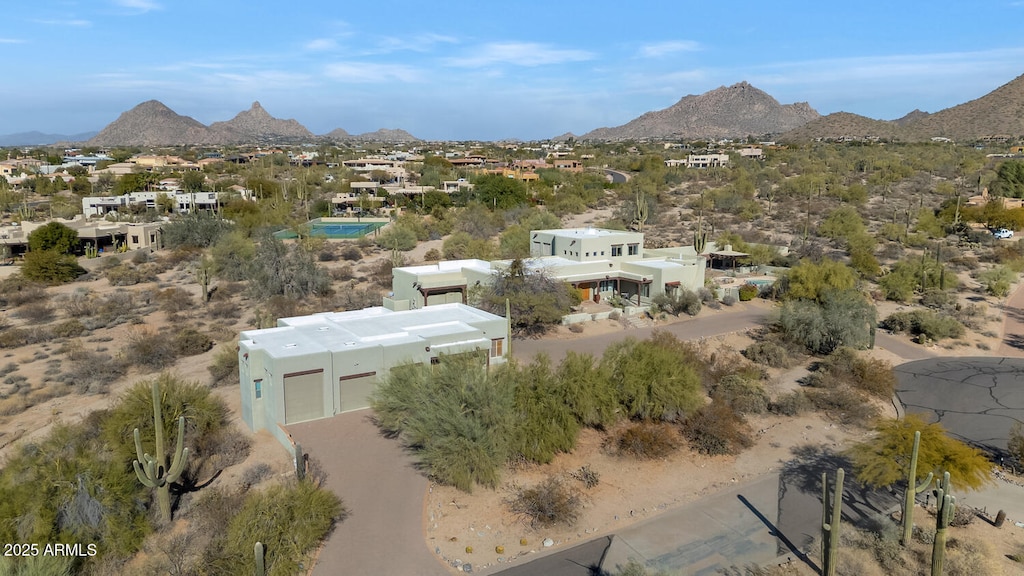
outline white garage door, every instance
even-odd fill
[[[284,375],[285,424],[289,424],[323,418],[325,411],[324,406],[323,369]]]
[[[370,406],[369,397],[375,389],[377,381],[376,372],[370,372],[342,377],[340,379],[340,399],[341,403],[340,408],[341,412],[346,412],[366,408]]]

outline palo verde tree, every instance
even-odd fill
[[[982,452],[951,437],[939,423],[927,423],[919,414],[907,414],[904,418],[880,420],[874,428],[875,437],[852,447],[849,451],[859,482],[872,487],[885,487],[907,482],[916,484],[931,475],[937,476],[947,471],[955,483],[967,489],[977,490],[991,481],[991,464]],[[916,431],[920,431],[920,445],[915,477],[908,479],[907,474],[911,461]]]
[[[28,237],[29,249],[33,251],[53,251],[59,254],[68,254],[74,251],[78,244],[79,238],[77,232],[69,227],[58,222],[51,222],[31,232]]]

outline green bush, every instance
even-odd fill
[[[192,328],[184,328],[177,333],[174,337],[174,350],[178,356],[191,356],[201,354],[210,350],[213,346],[213,341],[209,336],[198,331]]]
[[[239,363],[238,354],[233,345],[222,345],[215,354],[212,362],[208,367],[211,377],[211,386],[218,386],[237,385],[239,382]]]
[[[371,401],[379,427],[387,434],[396,435],[413,454],[430,476],[440,483],[452,485],[469,493],[475,484],[492,487],[498,484],[502,467],[507,461],[514,414],[514,390],[497,378],[490,378],[478,358],[463,356],[443,357],[439,365],[433,367],[406,365],[394,368],[387,379],[378,387]]]
[[[762,414],[768,410],[769,398],[761,383],[744,378],[736,373],[723,377],[711,390],[711,398],[727,405],[740,414]]]
[[[106,270],[104,274],[111,286],[130,286],[148,282],[156,282],[158,278],[153,265],[146,265],[136,266],[126,263],[122,263]]]
[[[749,301],[756,297],[759,293],[759,289],[755,284],[746,283],[739,287],[738,292],[740,302],[741,301]]]
[[[916,336],[922,336],[930,340],[936,341],[947,338],[961,338],[965,331],[964,325],[952,317],[938,314],[930,310],[913,310],[893,313],[881,322],[880,326],[895,333],[908,332]]]
[[[53,327],[53,333],[55,337],[67,338],[79,336],[85,332],[86,330],[85,326],[77,319],[71,319],[60,323]]]
[[[828,354],[840,346],[849,346],[859,348],[865,348],[869,346],[876,321],[876,308],[865,296],[855,289],[838,292],[827,292],[822,298],[821,302],[810,300],[785,301],[780,313],[778,327],[781,332],[789,341],[805,346],[809,351],[819,354]]]
[[[156,370],[164,368],[174,363],[178,356],[175,341],[168,335],[147,330],[136,330],[129,334],[123,352],[126,361],[130,364]]]
[[[685,357],[681,342],[669,333],[655,332],[650,339],[641,342],[630,338],[613,344],[606,349],[602,361],[616,387],[620,405],[627,416],[634,419],[673,421],[680,420],[700,406],[703,400],[703,390],[700,379],[694,368],[682,361]]]
[[[792,364],[793,360],[786,348],[780,344],[767,340],[765,341],[755,342],[742,351],[743,356],[754,363],[768,366],[774,368],[789,368]]]
[[[300,482],[290,485],[277,485],[258,492],[249,492],[237,513],[227,524],[222,550],[207,552],[209,573],[229,576],[247,576],[253,573],[253,547],[256,541],[264,543],[266,574],[270,576],[289,576],[300,573],[313,564],[311,555],[320,543],[347,514],[347,510],[333,493],[310,482]]]
[[[416,247],[418,241],[417,236],[415,231],[403,226],[397,224],[393,224],[377,235],[375,242],[379,248],[391,250],[409,251]]]
[[[513,365],[502,373],[514,380],[514,416],[516,423],[511,432],[509,449],[512,459],[520,458],[537,463],[549,463],[558,452],[570,452],[575,446],[580,424],[570,407],[555,390],[558,384],[548,362],[547,357],[542,355],[520,371]]]
[[[656,295],[652,300],[652,308],[654,312],[664,311],[676,315],[684,313],[690,316],[696,316],[700,311],[702,307],[702,302],[700,296],[691,290],[681,289],[672,294],[663,293]]]
[[[26,253],[21,267],[21,274],[28,280],[50,285],[57,285],[72,281],[87,272],[79,266],[75,257],[70,255],[62,254],[52,250],[38,250]]]
[[[580,425],[605,429],[611,426],[617,418],[618,400],[616,389],[612,382],[605,366],[595,360],[593,356],[570,351],[558,366],[555,377],[557,386],[555,390],[561,402],[570,408]]]

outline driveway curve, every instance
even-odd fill
[[[327,474],[326,487],[342,498],[350,516],[337,526],[322,548],[312,574],[328,576],[341,575],[447,576],[449,572],[427,546],[422,527],[427,479],[415,469],[413,460],[396,441],[384,438],[370,419],[371,410],[360,410],[321,420],[288,426],[288,430],[310,456],[318,460]]]

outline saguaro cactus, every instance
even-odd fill
[[[264,546],[261,542],[257,541],[254,545],[255,569],[255,576],[265,576],[265,555]]]
[[[139,429],[134,429],[134,440],[137,452],[137,459],[132,463],[140,483],[156,490],[158,503],[162,517],[168,523],[171,519],[171,512],[169,490],[171,484],[179,479],[188,456],[188,448],[184,448],[184,417],[179,417],[177,442],[170,468],[166,468],[166,459],[163,440],[163,425],[160,398],[161,398],[159,381],[154,381],[153,387],[154,426],[155,430],[155,457],[143,452]]]
[[[843,486],[845,473],[843,468],[839,468],[837,472],[834,493],[830,499],[828,491],[827,473],[822,472],[822,488],[823,494],[822,499],[823,511],[821,528],[822,532],[821,554],[822,562],[822,576],[835,576],[836,570],[836,561],[840,532]]]
[[[905,493],[902,518],[902,525],[903,531],[901,541],[902,546],[908,545],[912,536],[914,507],[916,495],[927,489],[931,484],[934,474],[930,472],[924,481],[918,485],[917,480],[917,467],[921,435],[920,431],[915,431],[910,466],[908,474],[907,487]]]
[[[942,479],[937,482],[937,488],[934,492],[936,499],[936,531],[933,543],[931,576],[940,576],[943,570],[945,546],[947,537],[946,531],[954,514],[956,499],[951,493],[950,477],[949,472],[944,472]]]
[[[644,225],[648,219],[649,213],[649,207],[644,190],[640,187],[637,188],[636,197],[635,220],[637,227],[637,231],[642,232]]]

